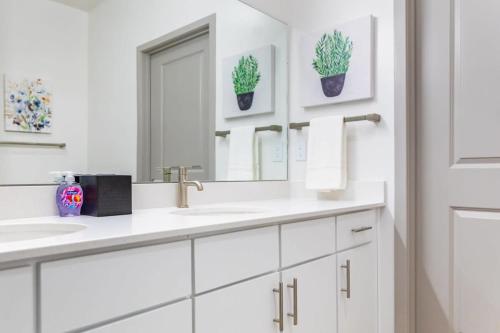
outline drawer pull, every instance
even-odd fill
[[[281,332],[283,332],[284,328],[283,309],[283,284],[281,281],[278,289],[273,289],[273,292],[278,294],[279,300],[279,317],[274,319],[273,322],[277,324],[278,324],[280,333]]]
[[[366,231],[371,230],[374,228],[371,226],[364,226],[362,227],[351,229],[352,234],[353,233],[360,233]]]
[[[293,319],[293,325],[296,326],[298,325],[298,281],[295,277],[292,284],[288,284],[287,287],[293,290],[293,313],[288,313],[288,317],[294,318]]]
[[[346,298],[349,299],[351,298],[351,264],[350,260],[346,260],[346,265],[342,265],[341,268],[346,270],[346,287],[345,289],[341,289],[341,292],[345,292],[346,294]]]

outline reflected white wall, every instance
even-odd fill
[[[87,40],[88,28],[87,13],[49,0],[1,0],[0,6],[0,141],[55,142],[63,142],[67,144],[66,149],[16,147],[0,146],[0,184],[13,184],[48,183],[52,181],[49,172],[53,170],[66,170],[85,171],[87,167],[87,113],[88,89]],[[51,134],[40,134],[5,132],[3,112],[4,106],[4,74],[15,77],[34,79],[40,77],[48,81],[53,94],[53,125]]]

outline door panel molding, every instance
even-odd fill
[[[457,332],[498,332],[500,328],[500,319],[495,314],[500,313],[500,306],[497,298],[500,291],[500,287],[497,280],[500,275],[499,255],[500,245],[498,238],[500,234],[500,211],[454,210],[453,215],[453,253],[452,272],[454,289],[453,290],[453,299],[454,327]]]
[[[496,126],[500,118],[496,111],[500,98],[489,94],[485,94],[481,87],[489,83],[496,72],[494,68],[489,71],[482,69],[479,63],[492,61],[489,52],[482,52],[471,45],[470,26],[473,22],[477,23],[479,15],[484,20],[489,20],[482,12],[486,6],[489,10],[495,10],[486,4],[478,4],[476,0],[450,0],[451,11],[450,40],[450,47],[451,113],[450,129],[451,137],[451,165],[473,162],[477,164],[488,163],[492,160],[500,161],[500,149],[494,143],[499,141],[500,136]],[[498,31],[487,32],[475,34],[473,39],[487,39],[487,36],[500,31],[497,27]],[[477,69],[471,70],[471,57],[477,60]],[[469,3],[474,3],[474,10],[462,8]],[[470,90],[471,85],[480,87]],[[481,98],[477,96],[481,90]],[[475,109],[470,108],[472,103]],[[471,77],[477,79],[471,81]]]

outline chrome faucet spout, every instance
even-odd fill
[[[179,167],[179,180],[178,191],[177,208],[189,208],[188,201],[187,192],[189,187],[196,187],[199,192],[204,190],[203,186],[200,181],[192,180],[187,180],[187,169],[184,167]]]

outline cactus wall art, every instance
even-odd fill
[[[315,34],[306,34],[302,37],[300,47],[300,66],[301,74],[300,81],[301,103],[303,107],[310,107],[320,105],[338,103],[370,98],[373,98],[373,71],[374,49],[373,37],[374,27],[374,19],[371,15],[360,19],[349,22]]]
[[[247,51],[224,59],[222,65],[223,105],[224,117],[227,119],[274,112],[275,107],[274,102],[275,86],[275,46],[269,45],[261,48]]]

